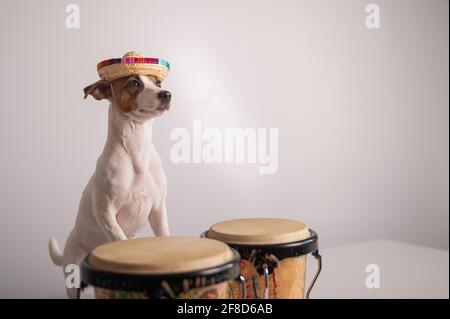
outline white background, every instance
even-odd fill
[[[51,264],[47,250],[48,237],[55,236],[62,246],[73,225],[80,195],[90,176],[106,139],[107,103],[83,98],[83,88],[97,80],[96,63],[104,59],[122,56],[126,51],[135,50],[145,55],[164,58],[171,62],[172,70],[164,84],[173,94],[172,110],[154,124],[154,141],[161,155],[169,182],[168,207],[172,235],[196,236],[216,221],[246,216],[272,216],[302,220],[319,233],[321,247],[330,247],[379,238],[387,238],[448,250],[448,1],[375,1],[381,8],[381,29],[366,29],[365,22],[367,1],[302,1],[294,0],[272,1],[74,1],[81,9],[81,29],[66,29],[65,22],[67,1],[31,1],[2,1],[0,13],[0,90],[1,94],[0,123],[0,195],[0,297],[42,297],[63,296],[64,288],[61,270]],[[192,130],[193,119],[202,120],[204,125],[222,129],[226,127],[279,128],[279,171],[273,175],[259,175],[257,165],[194,164],[176,165],[170,162],[170,131],[178,126]]]

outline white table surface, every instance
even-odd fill
[[[345,299],[378,298],[449,298],[449,251],[386,240],[376,240],[320,250],[323,257],[323,269],[311,294],[312,299],[322,298],[326,299],[333,298]],[[378,264],[380,271],[380,288],[367,288],[365,283],[367,275],[366,266],[370,264]],[[307,285],[314,274],[316,267],[316,261],[309,255],[307,275]],[[83,294],[83,298],[93,298],[93,289],[87,288]]]
[[[323,257],[323,269],[316,286],[311,293],[311,298],[350,298],[354,299],[365,298],[449,298],[449,254],[447,250],[442,250],[393,241],[383,240],[372,241],[321,250]],[[367,288],[365,283],[367,275],[366,266],[370,264],[378,264],[380,271],[380,288]],[[315,267],[314,258],[311,257],[308,263],[308,278],[312,278]]]

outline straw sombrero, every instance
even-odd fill
[[[170,69],[170,64],[165,60],[154,58],[147,58],[138,53],[132,51],[127,53],[121,58],[115,58],[102,61],[97,64],[97,70],[100,77],[102,79],[110,81],[123,77],[137,74],[140,75],[151,75],[155,76],[161,81],[166,78]]]

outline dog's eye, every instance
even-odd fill
[[[140,82],[138,80],[134,79],[132,80],[127,84],[131,87],[136,88],[140,87]]]
[[[155,84],[157,87],[161,87],[161,80],[156,80]]]

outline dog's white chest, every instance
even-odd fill
[[[109,134],[106,146],[97,164],[96,177],[97,184],[107,195],[107,200],[117,222],[124,234],[128,238],[132,237],[143,228],[149,224],[149,217],[152,211],[163,203],[166,189],[166,179],[162,167],[161,160],[154,147],[151,140],[151,126],[144,124],[131,124],[127,119],[122,122],[111,122],[112,130],[114,125],[122,129],[116,134]]]
[[[157,204],[161,199],[162,188],[155,183],[155,179],[147,173],[144,174],[139,174],[135,175],[132,182],[129,186],[129,190],[124,190],[125,194],[123,204],[117,214],[117,219],[119,224],[127,235],[129,237],[133,236],[148,223],[148,218],[153,206]]]

